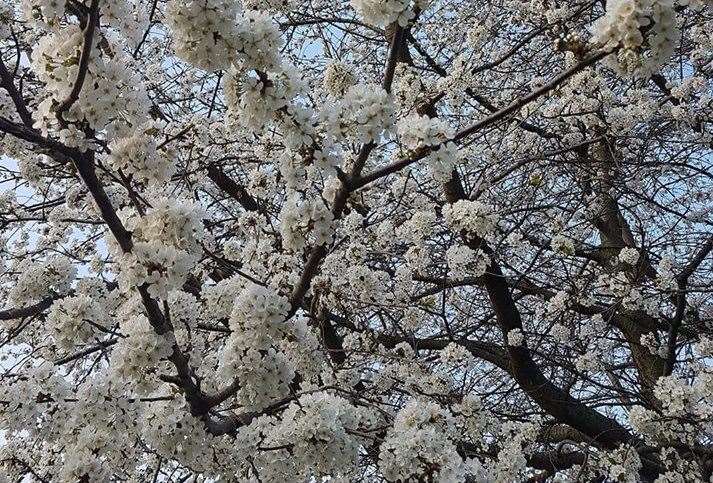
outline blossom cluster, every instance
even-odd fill
[[[668,59],[674,51],[679,32],[676,26],[676,13],[673,1],[640,0],[617,0],[608,2],[606,15],[595,24],[595,41],[607,46],[620,46],[621,50],[616,54],[620,68],[626,72],[633,73],[649,74]],[[644,55],[645,43],[649,50]]]
[[[275,119],[279,111],[288,108],[295,97],[300,93],[302,86],[300,79],[296,71],[288,66],[284,66],[278,71],[265,73],[263,77],[245,76],[241,78],[240,73],[232,72],[226,81],[226,101],[229,108],[230,119],[243,126],[258,130],[262,129],[267,122]]]
[[[326,91],[333,96],[338,98],[344,95],[349,88],[355,84],[355,77],[349,66],[341,62],[331,62],[324,71],[323,85]]]
[[[282,422],[269,436],[270,443],[276,446],[288,444],[292,447],[290,457],[298,461],[308,461],[312,475],[302,475],[306,477],[312,477],[339,475],[346,476],[345,469],[353,468],[358,455],[360,440],[348,431],[357,429],[358,422],[355,408],[344,398],[324,393],[303,395],[288,407],[283,415]],[[298,467],[294,469],[299,473],[303,471]]]
[[[63,257],[53,257],[41,262],[35,263],[28,259],[20,262],[16,268],[21,275],[9,293],[9,298],[12,303],[23,304],[30,302],[35,302],[52,295],[62,295],[68,292],[76,275],[76,267]]]
[[[446,255],[449,268],[449,276],[458,279],[464,278],[469,276],[478,277],[484,275],[489,264],[489,258],[480,250],[474,250],[466,246],[453,246],[447,250]]]
[[[351,0],[351,4],[365,21],[381,27],[385,27],[396,22],[404,28],[408,23],[416,14],[410,7],[411,0]]]
[[[453,229],[475,235],[481,238],[485,238],[495,231],[497,222],[497,215],[489,206],[484,203],[479,201],[460,200],[453,204],[445,206],[443,212],[444,219]]]
[[[129,385],[134,392],[141,395],[148,395],[154,390],[158,375],[158,364],[172,353],[172,342],[163,335],[158,335],[145,316],[133,316],[122,322],[121,327],[124,337],[120,338],[112,352],[111,367],[115,379]]]
[[[200,242],[203,236],[202,211],[199,206],[189,201],[178,201],[165,198],[158,198],[151,209],[142,217],[130,216],[128,226],[132,231],[134,240],[132,252],[123,254],[119,274],[119,282],[128,292],[129,288],[148,284],[149,294],[165,299],[170,291],[181,287],[189,273],[193,271],[201,252]]]
[[[450,436],[453,428],[451,417],[435,404],[428,402],[421,402],[414,400],[405,406],[396,416],[393,427],[381,446],[379,456],[380,468],[387,481],[406,481],[427,474],[436,481],[453,482],[463,481],[465,477],[465,467]]]
[[[306,246],[307,240],[310,235],[316,245],[323,245],[331,242],[334,231],[333,215],[321,200],[302,200],[295,197],[286,202],[280,213],[282,241],[286,248],[295,251],[301,250]]]
[[[423,147],[433,147],[437,146],[453,136],[453,131],[446,121],[436,118],[431,118],[414,114],[401,119],[398,123],[397,127],[400,139],[406,147],[413,150]]]
[[[378,85],[358,84],[349,88],[339,102],[325,110],[322,114],[326,124],[332,127],[332,131],[339,137],[345,137],[351,141],[364,143],[375,142],[379,141],[384,133],[389,131],[394,123],[394,108],[390,97],[386,91]]]
[[[103,329],[105,315],[100,308],[90,297],[81,294],[71,297],[66,297],[54,303],[47,317],[48,327],[56,345],[62,349],[69,349],[75,345],[91,341],[92,337]]]
[[[288,300],[270,288],[253,284],[248,286],[236,297],[229,321],[232,333],[223,350],[218,377],[229,382],[239,374],[241,386],[236,398],[247,408],[258,410],[266,406],[272,401],[286,396],[290,390],[290,384],[294,376],[294,368],[279,346],[281,341],[289,332],[285,319],[289,308]]]
[[[271,69],[279,65],[278,52],[281,41],[280,35],[270,16],[262,12],[250,10],[241,12],[237,0],[192,0],[187,2],[179,1],[171,1],[167,10],[167,21],[173,33],[173,40],[177,55],[188,63],[207,70],[215,70],[226,69],[232,65],[241,65],[247,69]]]
[[[130,61],[120,52],[110,58],[106,58],[100,54],[101,50],[95,46],[91,51],[88,62],[87,75],[77,100],[63,116],[66,121],[86,121],[94,130],[111,129],[120,132],[128,127],[142,124],[147,117],[148,103],[147,94],[137,74],[126,68]],[[55,112],[56,107],[67,99],[74,88],[80,66],[80,58],[83,46],[83,31],[76,25],[70,25],[40,38],[32,53],[32,68],[40,80],[45,83],[45,89],[48,95],[40,104],[34,114],[36,127],[40,127],[46,130],[57,123]],[[70,125],[61,133],[70,143],[83,146],[83,133]],[[99,41],[95,35],[94,40],[96,45]]]
[[[156,185],[168,181],[175,171],[175,167],[168,156],[158,151],[155,138],[146,132],[138,132],[129,136],[115,139],[109,145],[111,152],[109,163],[113,168],[133,177],[138,181],[142,181],[151,185]]]

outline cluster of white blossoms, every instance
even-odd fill
[[[274,70],[279,64],[279,49],[282,44],[281,34],[278,27],[273,21],[271,16],[265,13],[256,11],[245,11],[239,19],[236,32],[240,43],[242,56],[241,60],[244,67],[263,70]]]
[[[175,166],[165,154],[158,151],[155,138],[147,132],[137,132],[129,136],[113,140],[109,145],[112,154],[108,158],[110,166],[116,170],[121,170],[124,174],[132,176],[135,180],[144,182],[149,185],[156,185],[168,181],[175,171]]]
[[[188,276],[196,267],[202,248],[200,244],[204,234],[202,221],[203,211],[195,202],[159,198],[154,200],[152,208],[142,217],[131,216],[126,226],[131,229],[134,242],[132,252],[123,254],[119,272],[119,284],[127,292],[132,287],[148,284],[149,293],[153,296],[165,299],[170,291],[180,288]]]
[[[134,0],[110,0],[99,3],[101,19],[120,33],[129,43],[134,48],[140,41],[143,34],[143,29],[149,28],[149,20],[146,16],[146,5],[142,2],[138,2]]]
[[[414,213],[409,220],[400,225],[397,229],[397,233],[399,236],[412,243],[421,243],[430,235],[437,220],[437,217],[435,212],[431,210],[419,210]]]
[[[77,437],[76,443],[67,448],[71,456],[67,457],[58,475],[59,481],[79,481],[83,478],[90,478],[94,481],[105,481],[110,479],[111,475],[111,468],[103,463],[101,459],[98,455],[100,447],[104,451],[106,447],[100,443],[104,442],[101,433],[90,427],[85,427]],[[101,440],[99,444],[96,444],[97,440]]]
[[[279,216],[281,224],[281,231],[283,246],[292,251],[298,251],[304,248],[310,236],[316,245],[322,245],[331,243],[334,232],[334,218],[332,213],[320,199],[301,199],[294,196],[285,202]]]
[[[379,459],[381,473],[389,481],[407,481],[416,480],[428,474],[428,479],[446,483],[465,481],[465,466],[451,438],[453,429],[452,417],[436,404],[428,401],[412,400],[396,416],[394,424],[380,448]]]
[[[294,0],[243,0],[242,3],[245,8],[251,10],[258,10],[274,12],[288,12],[294,8],[298,3]]]
[[[324,73],[323,84],[324,89],[331,95],[336,98],[339,98],[345,94],[348,89],[354,85],[356,80],[354,74],[348,65],[342,62],[331,62],[326,68]]]
[[[698,418],[706,419],[710,417],[710,412],[713,408],[713,394],[709,385],[710,381],[710,374],[701,374],[702,377],[695,382],[695,384],[691,384],[681,377],[676,375],[661,377],[657,380],[654,392],[667,416],[684,417],[688,415]]]
[[[625,247],[619,252],[618,257],[619,261],[626,264],[630,266],[635,266],[638,262],[640,257],[639,252],[636,248],[629,247]]]
[[[676,14],[673,0],[614,0],[607,3],[607,13],[594,25],[594,41],[608,47],[618,46],[622,48],[617,53],[618,65],[624,72],[648,75],[667,60],[673,52],[680,34],[676,24]]]
[[[345,477],[344,471],[353,468],[358,456],[360,441],[348,431],[357,429],[356,409],[344,398],[325,393],[316,393],[302,396],[288,407],[282,417],[282,423],[276,426],[267,438],[267,445],[278,447],[289,444],[290,450],[290,458],[295,460],[295,474],[285,476],[308,479],[316,477],[341,475]],[[306,469],[309,473],[303,474]]]
[[[166,13],[166,20],[173,33],[173,40],[176,53],[180,58],[197,67],[210,71],[226,69],[232,65],[241,64],[244,69],[273,69],[279,64],[278,51],[281,44],[280,32],[268,14],[252,10],[241,12],[238,2],[234,0],[192,0],[187,2],[174,0],[170,3]]]
[[[157,370],[160,362],[168,357],[172,351],[172,344],[168,338],[157,334],[144,315],[134,315],[126,318],[121,324],[122,337],[120,337],[111,354],[111,369],[114,381],[120,382],[127,389],[141,395],[147,395],[154,391],[158,378]]]
[[[408,148],[414,150],[423,147],[433,147],[437,146],[453,136],[453,131],[447,122],[439,118],[430,118],[427,116],[421,116],[417,114],[412,114],[398,121],[397,128],[400,140]]]
[[[394,123],[394,106],[389,94],[380,86],[373,84],[358,84],[349,88],[342,99],[333,106],[326,106],[322,112],[322,116],[327,126],[331,128],[329,132],[339,138],[346,138],[350,141],[363,143],[378,142],[381,138],[383,133],[390,130]]]
[[[433,148],[425,160],[435,181],[443,183],[448,181],[459,159],[459,150],[457,144],[447,141],[453,137],[454,132],[451,126],[445,121],[439,118],[432,118],[416,114],[412,114],[401,119],[397,124],[397,128],[400,141],[410,150],[415,150],[426,147]]]
[[[550,242],[550,246],[554,252],[569,256],[575,254],[575,247],[574,240],[562,233],[559,233],[552,237]]]
[[[392,91],[399,113],[407,114],[407,117],[419,117],[418,112],[421,106],[429,105],[431,100],[439,91],[438,84],[430,82],[422,76],[420,70],[404,63],[401,63],[396,66],[395,80]]]
[[[477,361],[472,354],[467,348],[460,344],[455,343],[451,343],[443,349],[439,357],[441,362],[448,364],[456,368],[467,366]]]
[[[279,71],[266,73],[263,77],[246,76],[242,77],[236,72],[232,71],[226,80],[225,89],[230,121],[242,126],[258,130],[262,129],[268,122],[274,119],[279,111],[288,107],[293,99],[299,94],[303,86],[298,73],[293,67],[283,66]]]
[[[460,152],[457,145],[452,142],[446,142],[432,151],[425,159],[430,171],[430,173],[434,180],[440,183],[445,183],[449,181],[456,166],[460,159]]]
[[[522,346],[524,342],[524,332],[520,329],[513,329],[508,331],[506,339],[507,345],[511,346],[516,347]]]
[[[647,349],[651,354],[656,355],[664,359],[667,357],[668,349],[667,345],[661,340],[657,337],[655,333],[648,333],[642,335],[640,339],[641,345]]]
[[[202,295],[205,305],[206,318],[210,317],[214,317],[218,319],[227,319],[230,315],[233,309],[235,298],[245,287],[247,281],[238,275],[224,279],[213,285],[209,285],[204,288]]]
[[[170,2],[166,13],[166,21],[172,30],[174,46],[177,55],[182,59],[200,68],[211,70],[226,69],[234,61],[239,49],[239,44],[235,34],[235,25],[240,6],[235,0],[211,0],[203,1],[195,0],[186,2],[176,1]]]
[[[203,225],[202,221],[203,211],[199,205],[191,201],[184,201],[162,197],[152,201],[152,206],[133,229],[134,236],[147,241],[160,240],[164,243],[186,251],[193,252],[200,249],[199,243],[203,236]]]
[[[507,422],[492,429],[498,432],[502,442],[497,455],[497,460],[490,464],[485,464],[478,476],[477,481],[492,481],[501,482],[525,480],[524,476],[527,465],[526,454],[529,450],[533,441],[537,438],[541,427],[535,419],[535,422]],[[477,468],[479,463],[474,462]]]
[[[489,258],[480,250],[474,250],[466,246],[458,245],[454,245],[447,250],[446,257],[449,269],[449,277],[456,279],[460,279],[471,276],[476,277],[482,276],[486,271],[489,264]]]
[[[243,341],[250,342],[250,346],[259,350],[268,348],[275,341],[284,336],[286,330],[285,319],[290,306],[286,297],[280,295],[270,288],[251,284],[239,294],[234,303],[234,308],[230,317],[231,329],[240,334]]]
[[[204,469],[208,466],[207,462],[214,456],[214,449],[210,446],[217,441],[207,433],[200,419],[193,417],[183,401],[178,397],[171,400],[154,403],[144,412],[140,421],[140,437],[155,451],[163,457],[181,461],[199,471]]]
[[[53,304],[47,318],[47,324],[55,344],[61,349],[69,349],[75,345],[88,342],[103,328],[106,315],[98,305],[89,296],[79,294],[75,296],[62,298]]]
[[[11,34],[10,28],[9,28],[11,20],[15,19],[14,18],[14,9],[12,4],[6,1],[2,1],[0,4],[0,36],[7,36]],[[4,113],[2,107],[0,107],[0,112]],[[3,104],[3,100],[0,100],[0,105]]]
[[[443,215],[446,222],[453,229],[475,235],[481,238],[485,238],[492,234],[496,230],[497,224],[497,215],[492,208],[480,201],[460,200],[455,203],[443,206]]]
[[[658,287],[664,290],[669,290],[677,287],[676,279],[675,266],[673,259],[669,256],[663,256],[656,267],[657,276],[656,283]]]
[[[353,7],[366,22],[381,27],[385,27],[395,22],[403,27],[407,26],[410,20],[414,18],[415,14],[413,8],[410,8],[411,0],[350,0]],[[420,0],[415,3],[419,6],[427,4],[427,2]]]
[[[24,20],[37,25],[40,27],[48,28],[56,25],[61,17],[65,14],[66,0],[22,0],[21,9]]]
[[[63,116],[66,121],[86,121],[94,130],[110,129],[117,131],[143,123],[147,117],[149,102],[146,92],[136,74],[126,67],[130,64],[128,58],[119,51],[113,57],[107,58],[101,55],[101,49],[95,46],[91,51],[86,77],[77,100]],[[77,75],[83,43],[83,33],[78,25],[69,25],[57,31],[41,37],[32,53],[32,68],[40,80],[45,83],[45,89],[48,95],[34,112],[35,126],[46,130],[57,123],[55,112],[58,105],[67,99],[74,86]],[[65,138],[83,137],[83,133],[72,126],[67,126],[60,134]],[[95,45],[100,42],[96,35],[94,39]]]
[[[148,22],[143,22],[137,9],[142,3],[129,0],[108,0],[99,3],[101,22],[115,28],[118,33],[127,39],[136,43],[140,28]],[[64,0],[22,0],[20,10],[23,20],[29,24],[41,30],[57,30],[61,25],[61,21],[66,12],[68,2]]]
[[[29,259],[20,262],[13,268],[20,274],[15,284],[9,292],[9,301],[13,304],[22,305],[32,302],[36,302],[50,295],[64,295],[69,291],[76,274],[76,267],[65,257],[52,257],[45,261],[39,262],[33,262]]]
[[[282,339],[289,333],[286,318],[290,307],[288,299],[269,287],[250,284],[236,297],[229,321],[232,332],[223,350],[217,377],[229,383],[240,374],[240,389],[237,394],[237,399],[245,408],[260,410],[272,402],[289,394],[291,381],[294,377],[294,367],[279,346]]]

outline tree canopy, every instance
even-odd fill
[[[693,0],[0,0],[0,481],[316,482],[693,482],[713,480],[713,89],[713,1]]]

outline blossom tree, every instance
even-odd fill
[[[713,482],[713,204],[713,2],[705,0],[0,0],[0,481],[510,482],[517,481]]]

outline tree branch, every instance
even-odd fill
[[[56,111],[56,118],[63,122],[63,115],[78,99],[86,78],[92,49],[95,30],[99,22],[99,0],[92,0],[89,10],[89,16],[83,34],[83,44],[80,56],[77,74],[72,89],[66,98],[61,102]]]

